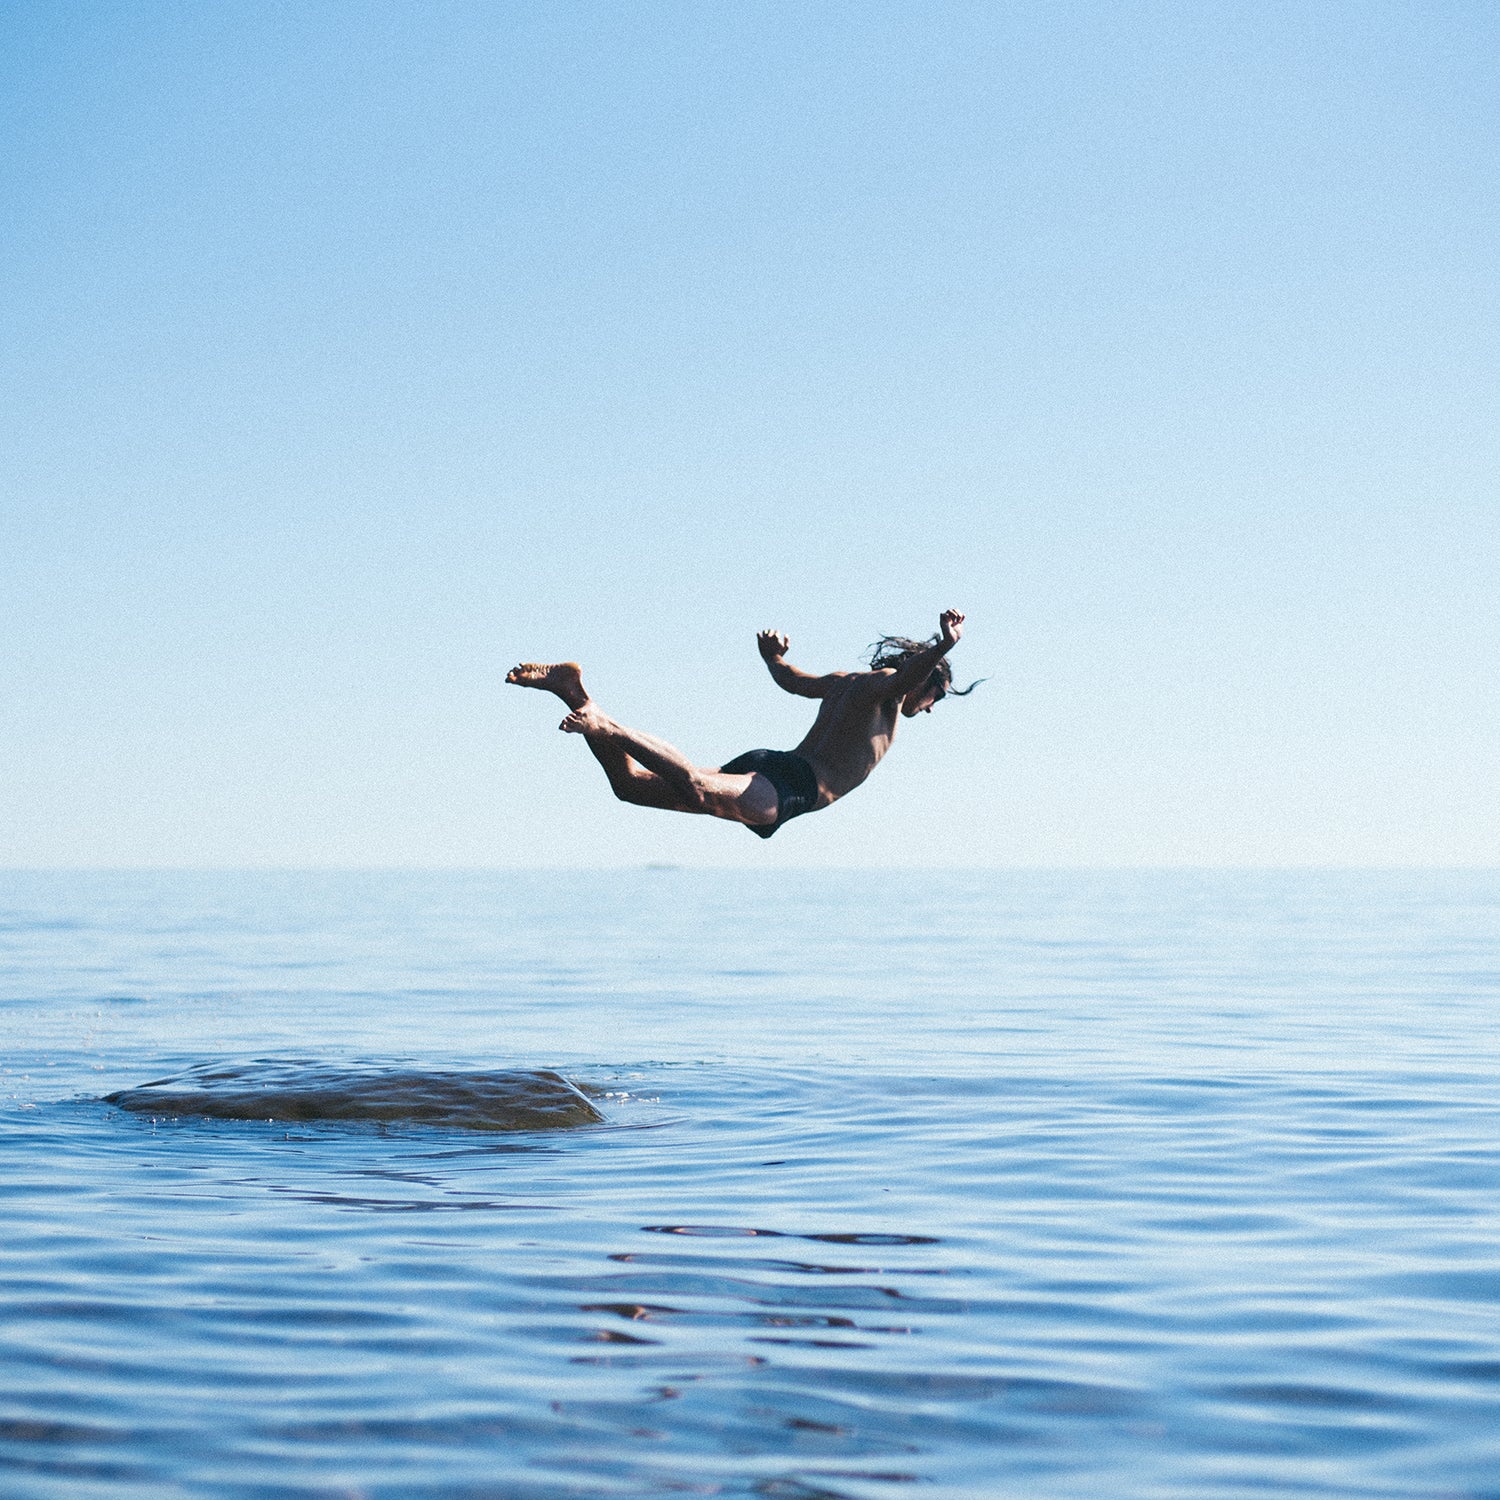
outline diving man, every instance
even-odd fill
[[[787,692],[821,701],[812,727],[793,751],[751,750],[716,768],[698,767],[664,740],[624,727],[604,713],[586,692],[577,663],[522,663],[507,673],[506,683],[552,692],[571,710],[559,726],[563,731],[583,735],[619,799],[641,806],[708,815],[745,824],[759,837],[768,838],[787,820],[829,805],[863,783],[891,746],[900,718],[926,713],[953,690],[948,654],[961,637],[965,615],[948,609],[941,614],[939,633],[925,642],[887,635],[875,644],[869,671],[813,675],[787,663],[788,637],[770,630],[758,632],[758,647],[774,681]]]

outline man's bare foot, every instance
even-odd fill
[[[564,732],[582,734],[595,734],[604,733],[613,727],[612,722],[591,702],[587,702],[565,717],[558,727]]]
[[[521,663],[507,673],[505,681],[510,684],[542,689],[553,693],[564,701],[570,709],[579,710],[590,700],[582,683],[580,665],[574,662],[553,663]]]

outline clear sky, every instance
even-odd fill
[[[0,10],[0,625],[0,866],[1477,864],[1500,864],[1500,192],[1500,12],[1489,0],[995,3],[652,3],[13,1]],[[739,827],[621,806],[551,700],[500,685],[513,660],[578,657],[601,704],[707,763],[800,739],[809,706],[775,690],[753,649],[758,626],[784,628],[806,668],[850,667],[879,632],[927,634],[950,603],[970,616],[955,670],[990,682],[910,726],[865,788],[764,843]]]

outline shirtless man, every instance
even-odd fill
[[[559,728],[584,736],[619,799],[637,805],[713,816],[747,825],[756,835],[767,839],[790,818],[828,806],[863,782],[890,748],[900,718],[926,713],[951,690],[951,670],[945,657],[962,635],[964,615],[951,609],[941,614],[939,634],[925,642],[885,636],[875,649],[871,671],[811,675],[786,662],[787,636],[769,630],[758,633],[758,647],[775,682],[788,693],[821,700],[814,724],[794,751],[752,750],[716,768],[698,767],[667,742],[620,725],[601,711],[584,688],[578,663],[520,664],[507,673],[506,683],[551,691],[571,709]]]

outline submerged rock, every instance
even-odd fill
[[[478,1131],[523,1131],[568,1128],[603,1122],[603,1116],[580,1090],[552,1070],[517,1070],[488,1073],[413,1071],[286,1061],[260,1061],[239,1065],[206,1065],[177,1076],[107,1095],[106,1102],[137,1113],[288,1122],[365,1121],[430,1125]]]

